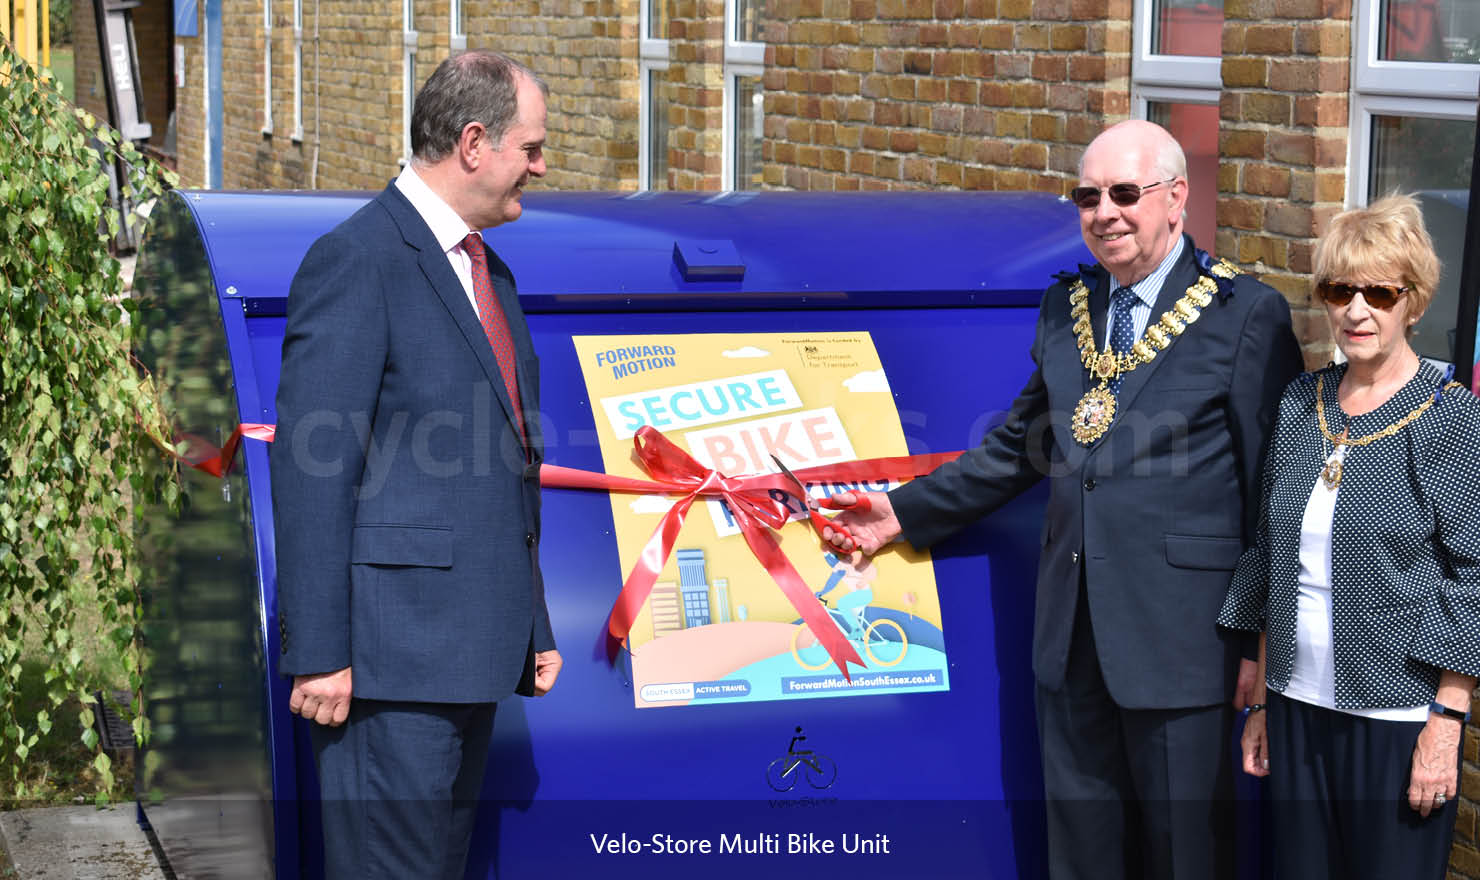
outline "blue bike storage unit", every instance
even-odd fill
[[[951,680],[949,691],[636,710],[627,665],[608,663],[602,650],[605,619],[622,580],[608,496],[596,491],[546,489],[542,554],[547,599],[566,666],[551,696],[502,704],[467,876],[480,878],[643,877],[804,877],[826,872],[855,877],[1037,877],[1046,872],[1029,647],[1044,492],[1041,486],[933,550]],[[968,448],[1001,419],[1028,375],[1038,301],[1052,274],[1088,260],[1072,205],[1050,195],[977,193],[787,194],[531,193],[520,221],[489,231],[487,240],[514,271],[540,361],[548,463],[602,472],[591,407],[571,340],[572,335],[867,331],[880,355],[912,453]],[[268,445],[248,439],[225,479],[187,469],[183,512],[141,511],[140,530],[150,552],[145,594],[152,741],[139,762],[140,804],[179,876],[313,878],[322,870],[316,780],[305,722],[287,712],[288,684],[275,671],[279,642]],[[166,393],[181,432],[221,445],[239,422],[272,423],[289,283],[308,245],[371,198],[369,194],[217,193],[169,193],[154,209],[136,272],[138,350]],[[815,758],[799,787],[779,794],[767,781],[767,767],[787,755],[800,726]]]

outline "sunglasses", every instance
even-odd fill
[[[1090,210],[1099,206],[1102,191],[1107,191],[1112,202],[1121,208],[1136,205],[1144,193],[1159,186],[1173,182],[1176,177],[1155,182],[1144,186],[1133,183],[1116,183],[1103,190],[1095,187],[1076,187],[1070,190],[1069,198],[1080,210]]]
[[[1339,307],[1346,306],[1358,293],[1362,294],[1367,304],[1372,307],[1385,311],[1391,310],[1402,296],[1412,288],[1405,286],[1395,287],[1387,285],[1356,285],[1332,281],[1328,279],[1320,281],[1314,291],[1319,298],[1330,305]]]

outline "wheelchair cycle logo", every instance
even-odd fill
[[[809,749],[798,748],[799,744],[806,739],[801,726],[797,726],[788,746],[787,753],[770,762],[766,770],[766,780],[772,789],[778,792],[792,791],[803,778],[812,789],[822,790],[831,787],[836,780],[838,766],[831,758]]]

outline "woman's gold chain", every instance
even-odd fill
[[[1429,397],[1407,414],[1395,422],[1372,434],[1356,439],[1346,438],[1345,433],[1338,435],[1331,433],[1326,420],[1323,399],[1324,376],[1317,376],[1316,409],[1319,426],[1326,439],[1334,446],[1343,445],[1350,447],[1365,446],[1379,439],[1392,436],[1418,418],[1434,404],[1436,397]],[[1445,391],[1462,386],[1460,382],[1450,382],[1443,387]]]

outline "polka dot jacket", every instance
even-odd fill
[[[1348,449],[1332,525],[1332,635],[1336,705],[1342,709],[1414,706],[1433,699],[1442,668],[1472,675],[1480,673],[1480,402],[1467,390],[1454,388],[1440,392],[1437,404],[1394,435]],[[1267,632],[1267,686],[1282,693],[1289,682],[1296,646],[1298,547],[1305,506],[1331,447],[1319,429],[1315,407],[1316,375],[1324,376],[1324,405],[1329,429],[1338,434],[1346,417],[1339,406],[1337,388],[1347,366],[1335,365],[1294,379],[1283,394],[1267,456],[1255,543],[1242,555],[1217,622],[1230,629]],[[1397,421],[1443,388],[1445,375],[1425,361],[1416,376],[1376,410],[1349,420],[1350,437],[1363,438]]]

